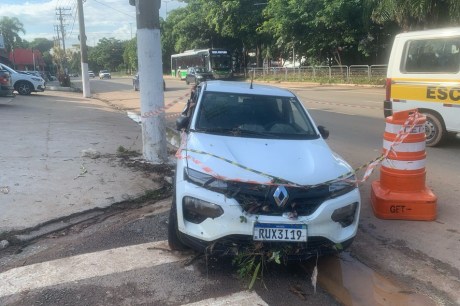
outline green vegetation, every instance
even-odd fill
[[[134,150],[130,150],[125,148],[126,147],[120,146],[117,149],[116,156],[122,158],[137,157],[141,155],[140,153]]]
[[[242,71],[248,67],[268,65],[282,65],[284,60],[292,61],[293,57],[304,65],[331,65],[386,64],[394,35],[403,31],[435,28],[458,25],[460,18],[460,1],[456,0],[270,0],[254,2],[253,0],[183,0],[186,6],[170,12],[166,20],[161,20],[162,48],[164,72],[168,74],[170,67],[170,55],[194,48],[219,47],[227,48],[233,53],[236,71]],[[137,55],[136,38],[124,42],[114,38],[103,38],[93,47],[88,47],[88,59],[90,69],[96,72],[102,69],[108,69],[113,72],[133,73],[137,68]],[[51,53],[52,41],[42,38],[29,42],[20,37],[26,32],[18,18],[0,17],[0,31],[5,39],[6,51],[16,48],[35,48],[41,50],[49,67],[54,67],[66,58],[71,72],[80,72],[80,55],[78,51],[64,53],[55,47]]]

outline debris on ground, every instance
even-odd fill
[[[10,243],[6,240],[2,240],[1,242],[0,240],[0,250],[3,249],[7,248],[8,247]]]
[[[94,149],[90,148],[81,151],[81,157],[87,157],[92,159],[96,159],[100,157],[101,157],[101,153]]]

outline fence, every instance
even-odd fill
[[[368,81],[384,79],[386,77],[387,65],[352,65],[348,66],[342,65],[340,66],[308,66],[292,68],[282,67],[275,67],[253,68],[249,69],[247,73],[247,77],[253,77],[254,79],[263,78],[272,78],[288,80],[291,79],[322,79],[337,80],[349,82],[353,82],[353,80],[368,80]]]

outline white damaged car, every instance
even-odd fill
[[[258,249],[279,250],[283,256],[304,259],[314,256],[327,254],[343,250],[350,245],[357,231],[361,201],[353,170],[342,158],[333,152],[325,142],[329,132],[323,127],[316,127],[312,118],[295,95],[288,90],[242,82],[209,81],[199,84],[197,91],[176,123],[178,129],[182,131],[183,142],[178,154],[168,232],[169,245],[174,251],[189,247],[212,254],[226,254],[249,250],[257,245]]]

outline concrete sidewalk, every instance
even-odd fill
[[[117,156],[118,149],[123,148],[131,152],[142,152],[141,127],[122,112],[115,110],[99,100],[82,98],[81,93],[61,91],[48,91],[30,96],[16,96],[13,102],[6,105],[0,105],[0,125],[2,132],[2,146],[0,146],[0,240],[7,238],[12,233],[20,233],[32,229],[37,229],[44,224],[84,212],[106,207],[145,195],[147,191],[157,190],[162,187],[164,178],[138,167],[128,167],[122,164],[123,159]]]

